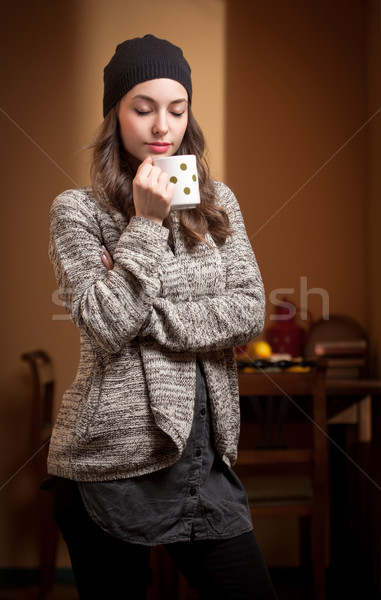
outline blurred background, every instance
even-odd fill
[[[191,66],[194,90],[193,110],[207,138],[212,176],[229,184],[238,198],[264,280],[267,298],[267,325],[277,300],[285,296],[313,320],[340,313],[357,320],[369,338],[371,377],[380,377],[381,313],[379,309],[381,293],[380,261],[381,253],[381,166],[380,4],[378,0],[147,0],[143,4],[126,0],[2,0],[1,5],[0,62],[1,192],[1,234],[2,282],[0,298],[2,341],[0,387],[0,571],[37,568],[37,504],[33,466],[30,459],[31,385],[29,366],[20,360],[22,353],[41,347],[53,357],[57,382],[55,408],[57,412],[63,391],[73,380],[79,355],[79,335],[60,304],[54,274],[48,259],[48,213],[53,198],[67,188],[88,185],[90,156],[86,149],[102,119],[103,69],[120,41],[150,33],[180,45]],[[292,544],[293,530],[284,530],[276,547],[266,542],[267,531],[258,526],[258,536],[270,566],[294,566],[299,560]],[[367,575],[380,592],[380,513],[375,513],[372,528],[372,556]],[[62,569],[69,565],[65,547],[60,543],[57,565]],[[375,420],[377,438],[380,424]]]

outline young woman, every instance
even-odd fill
[[[81,356],[76,379],[64,395],[50,444],[48,464],[55,516],[68,546],[80,599],[130,598],[134,600],[146,598],[149,547],[163,544],[201,599],[274,599],[274,592],[254,536],[244,488],[231,469],[236,459],[239,430],[239,400],[233,346],[246,342],[261,332],[264,316],[264,293],[261,278],[236,199],[227,186],[210,180],[204,157],[204,138],[191,112],[192,87],[189,66],[178,47],[149,35],[121,43],[104,71],[104,119],[93,147],[92,188],[66,191],[52,205],[50,253],[65,306],[81,333]],[[193,210],[169,211],[174,188],[167,175],[152,164],[155,157],[194,153],[197,157],[201,204]]]

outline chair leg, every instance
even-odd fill
[[[56,561],[59,533],[58,527],[53,519],[50,494],[45,491],[41,491],[39,495],[40,517],[40,575],[38,599],[43,600],[52,589],[55,583],[56,567]]]
[[[300,555],[301,577],[301,583],[304,590],[312,590],[312,581],[313,577],[312,570],[311,536],[311,517],[301,517],[299,520],[299,539]]]
[[[164,598],[167,600],[177,600],[177,570],[172,560],[166,551],[162,546],[152,547],[150,563],[152,575],[152,584],[148,592],[148,600],[160,600]]]
[[[314,600],[325,600],[326,596],[325,581],[325,530],[324,523],[325,525],[324,515],[315,515],[312,517],[311,532],[312,569],[314,592]],[[315,510],[320,510],[324,511],[324,508],[320,507]]]

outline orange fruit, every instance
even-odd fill
[[[269,358],[272,353],[271,345],[267,342],[262,340],[258,340],[250,343],[247,348],[246,351],[249,356],[255,358]]]

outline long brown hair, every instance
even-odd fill
[[[132,198],[132,181],[135,174],[128,161],[119,133],[118,110],[119,102],[108,113],[98,130],[96,138],[92,145],[93,151],[93,159],[91,169],[91,180],[94,193],[100,202],[121,212],[129,219],[136,214]],[[209,168],[205,156],[205,141],[202,131],[188,106],[188,125],[183,139],[177,154],[196,154],[201,202],[195,209],[180,211],[180,224],[188,249],[194,249],[199,242],[205,242],[205,236],[208,231],[215,243],[219,246],[223,244],[231,233],[228,216],[224,209],[217,204],[214,185],[210,178]],[[107,203],[102,196],[101,187],[107,196]],[[164,223],[169,227],[169,219]]]

